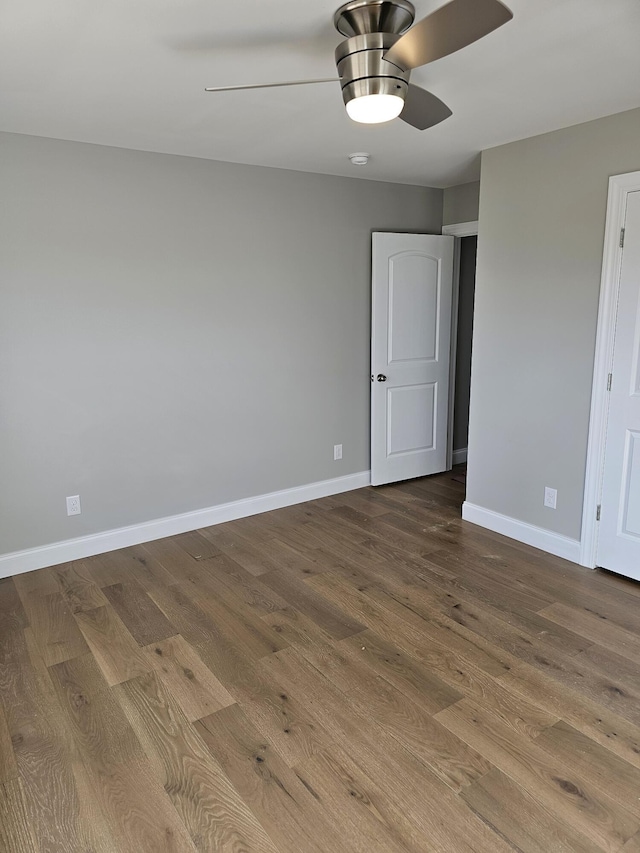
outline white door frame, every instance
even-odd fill
[[[478,220],[442,226],[442,234],[455,237],[454,248],[453,273],[452,312],[449,399],[447,461],[448,470],[453,467],[453,427],[455,396],[455,385],[457,350],[457,335],[459,302],[461,238],[469,236],[478,236]]]
[[[612,368],[615,339],[615,331],[622,259],[621,232],[624,225],[628,193],[640,190],[640,171],[610,177],[606,221],[600,298],[599,306],[586,468],[581,540],[580,565],[589,568],[596,568],[598,537],[597,509],[601,500],[609,407],[608,378]]]

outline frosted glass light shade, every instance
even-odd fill
[[[371,124],[387,122],[397,117],[402,112],[404,105],[404,99],[398,96],[387,94],[372,94],[355,98],[346,103],[346,109],[350,118],[357,122]]]

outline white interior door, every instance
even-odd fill
[[[373,233],[372,284],[372,387],[371,456],[372,484],[377,485],[428,475],[446,470],[449,402],[449,378],[454,237],[445,236],[381,233]]]
[[[628,193],[625,223],[625,236],[621,267],[608,421],[597,557],[596,565],[640,580],[640,191]]]

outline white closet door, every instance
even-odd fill
[[[628,193],[625,223],[625,236],[620,279],[608,422],[600,524],[596,565],[640,580],[640,191]]]

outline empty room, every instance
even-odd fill
[[[634,0],[318,0],[44,2],[6,0],[0,13],[0,853],[640,853],[640,4]]]

